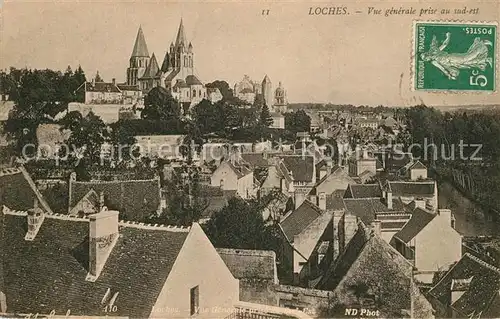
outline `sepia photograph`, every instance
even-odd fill
[[[309,2],[305,0],[119,0],[0,0],[0,318],[49,319],[190,318],[223,319],[402,318],[500,318],[500,43],[500,2],[496,0],[370,0]]]

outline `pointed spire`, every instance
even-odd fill
[[[166,52],[165,56],[162,63],[161,70],[163,72],[167,72],[168,69],[170,65],[170,57],[168,52]]]
[[[271,82],[270,79],[267,74],[266,74],[264,78],[262,83],[270,83]]]
[[[155,78],[159,70],[158,64],[154,52],[151,57],[150,61],[146,69],[142,78]]]
[[[181,19],[177,35],[175,45],[176,48],[180,46],[181,45],[185,45],[186,40],[184,30],[183,22],[182,17]]]
[[[149,54],[144,35],[142,30],[142,26],[140,26],[138,30],[138,31],[135,43],[131,57],[149,57]]]

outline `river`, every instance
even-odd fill
[[[439,208],[450,208],[456,219],[455,228],[462,236],[495,236],[500,235],[500,224],[492,220],[485,215],[482,208],[477,204],[467,198],[451,184],[446,181],[440,181],[438,184],[438,198]]]

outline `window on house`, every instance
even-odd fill
[[[190,289],[190,312],[191,316],[192,316],[199,313],[199,286],[196,286]]]
[[[193,90],[193,97],[196,97],[196,90]]]

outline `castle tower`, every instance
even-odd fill
[[[140,25],[137,35],[132,53],[129,62],[129,66],[127,69],[127,85],[138,85],[138,79],[142,77],[145,71],[149,64],[150,58],[144,35]]]
[[[165,56],[164,60],[162,64],[161,70],[164,74],[175,69],[181,78],[185,78],[189,75],[194,75],[194,59],[193,44],[187,42],[182,19],[181,20],[176,37],[175,44],[171,43],[169,50]]]
[[[262,83],[262,94],[264,98],[266,105],[270,108],[273,104],[273,99],[272,84],[268,76],[266,75],[263,80]]]

